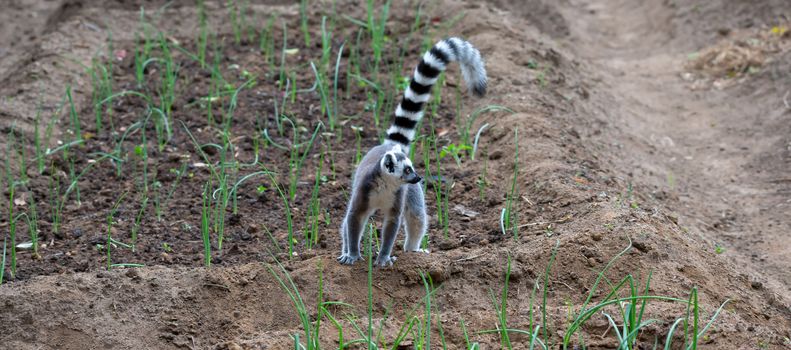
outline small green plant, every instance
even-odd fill
[[[106,254],[106,264],[107,270],[111,270],[114,266],[112,262],[112,255],[111,250],[114,245],[120,245],[128,248],[132,247],[117,240],[112,237],[112,231],[113,226],[116,222],[115,220],[115,216],[121,203],[127,194],[125,191],[115,202],[111,210],[106,218],[107,229],[106,230],[106,240],[105,244]]]
[[[40,104],[37,108],[34,123],[34,139],[35,159],[39,175],[43,173],[45,164],[44,153],[44,147],[42,143],[40,132],[41,112],[41,107]],[[51,118],[54,120],[57,118]]]
[[[630,350],[637,347],[638,336],[640,330],[649,325],[658,321],[654,319],[643,321],[643,317],[648,300],[644,297],[650,295],[648,294],[652,272],[649,272],[643,294],[641,295],[637,285],[633,279],[629,279],[629,288],[628,290],[631,300],[618,304],[618,309],[621,313],[622,327],[618,326],[616,321],[611,316],[605,312],[601,312],[607,319],[620,344],[618,349],[626,349]]]
[[[308,10],[307,0],[301,0],[300,3],[299,13],[300,15],[300,27],[302,31],[304,37],[305,45],[306,47],[310,47],[310,34],[308,28],[308,19],[307,8]]]
[[[28,192],[31,200],[30,205],[30,209],[25,213],[21,213],[15,217],[15,221],[19,221],[23,216],[26,220],[28,230],[28,234],[30,241],[29,243],[24,243],[25,247],[32,249],[32,256],[35,260],[40,258],[38,251],[38,220],[35,201],[34,197],[32,192]],[[22,247],[22,245],[18,245],[18,247]]]
[[[95,166],[105,159],[109,159],[109,155],[101,155],[92,162],[91,162],[77,174],[73,163],[73,159],[69,160],[68,152],[64,149],[64,158],[69,164],[70,172],[69,176],[70,180],[66,189],[63,194],[60,193],[61,189],[61,182],[56,172],[52,172],[50,176],[50,197],[51,219],[53,232],[58,232],[62,219],[61,215],[66,202],[71,192],[74,191],[79,195],[79,188],[78,183],[79,179],[91,170]],[[79,203],[79,198],[77,195],[77,200]]]
[[[412,332],[414,340],[414,345],[416,349],[430,349],[431,345],[432,313],[432,308],[431,297],[436,291],[431,276],[421,271],[420,274],[421,280],[423,284],[425,295],[423,303],[424,305],[424,310],[422,320],[416,316],[413,319]],[[438,330],[441,337],[440,340],[444,345],[445,342],[444,337],[440,322],[437,322]]]
[[[176,178],[171,185],[163,200],[161,199],[161,195],[159,190],[155,191],[154,205],[155,211],[158,221],[162,221],[162,214],[163,208],[171,199],[182,179],[186,173],[187,162],[184,162],[179,169],[173,168],[169,171],[174,174]],[[160,182],[160,187],[162,187]]]
[[[475,121],[482,115],[486,113],[503,111],[512,114],[516,113],[515,111],[507,107],[499,105],[489,105],[479,108],[472,112],[460,132],[461,140],[462,144],[466,145],[470,145],[470,131]],[[475,136],[474,144],[477,145],[478,138],[488,125],[488,124],[481,126]],[[474,160],[475,150],[470,157]],[[473,148],[477,151],[477,146]]]
[[[311,317],[311,313],[300,292],[290,275],[280,262],[276,260],[278,269],[276,270],[270,265],[265,265],[269,271],[276,280],[280,286],[287,294],[297,312],[302,328],[302,334],[297,333],[293,335],[295,349],[310,350],[320,350],[320,341],[319,332],[322,320],[325,317],[335,326],[339,334],[338,338],[339,349],[343,349],[349,343],[344,342],[343,330],[339,321],[329,312],[328,307],[333,306],[351,306],[341,302],[331,302],[323,300],[323,269],[320,264],[318,268],[318,295],[316,303],[316,314],[315,319]]]
[[[337,56],[334,73],[333,90],[333,97],[332,101],[333,109],[332,114],[333,118],[331,121],[330,130],[334,130],[335,125],[334,124],[339,115],[338,108],[339,103],[338,100],[338,85],[339,77],[340,63],[345,44],[345,42],[341,44],[341,45],[338,51]],[[338,135],[340,140],[342,134],[339,129]]]
[[[330,130],[333,131],[336,123],[335,120],[335,116],[333,115],[334,107],[330,106],[330,97],[326,89],[327,84],[321,73],[319,73],[314,63],[312,61],[310,64],[315,76],[317,86],[319,93],[321,104],[321,113],[327,115],[328,122],[330,126]]]
[[[74,134],[75,140],[82,140],[82,133],[80,121],[73,100],[72,95],[72,91],[71,86],[67,86],[66,91],[67,100],[69,105],[69,113],[71,125],[70,131]]]
[[[281,51],[280,63],[279,72],[278,87],[282,89],[285,87],[288,91],[287,83],[285,65],[286,57],[288,50],[288,41],[287,26],[285,20],[282,22],[283,40]],[[281,104],[283,110],[285,110],[285,93],[284,95],[284,103]],[[277,121],[279,126],[279,116],[280,114],[276,112]],[[278,126],[278,132],[279,130],[282,136],[282,129]]]
[[[211,183],[209,180],[204,186],[202,194],[201,226],[201,233],[204,250],[204,263],[207,268],[211,266],[211,252],[210,229],[210,216],[211,204],[210,195]]]
[[[236,0],[228,0],[227,4],[231,25],[234,36],[235,41],[237,45],[241,44],[243,26],[241,17],[243,17],[243,13],[241,13],[240,8]]]
[[[71,156],[71,151],[70,153],[68,149],[63,152],[65,158],[68,163],[68,168],[69,172],[68,173],[71,184],[74,184],[75,194],[75,198],[77,205],[81,205],[81,199],[80,190],[79,186],[76,186],[78,180],[76,171],[75,162],[75,157]]]
[[[721,254],[725,252],[725,248],[719,245],[720,244],[715,244],[715,253],[717,254]]]
[[[273,29],[275,21],[278,15],[276,11],[270,15],[270,16],[265,26],[263,27],[259,36],[259,49],[262,55],[264,60],[269,66],[273,71],[274,57],[275,46],[274,43],[274,34]]]
[[[285,210],[287,226],[288,240],[288,253],[289,257],[293,256],[294,252],[294,243],[295,241],[293,235],[293,220],[289,198],[284,192],[281,186],[277,180],[271,172],[267,172],[273,187],[277,190],[278,194],[283,201]]]
[[[10,265],[12,279],[16,274],[16,266],[17,262],[16,257],[16,221],[14,215],[14,203],[16,184],[17,186],[16,180],[12,174],[10,160],[15,151],[13,146],[15,142],[13,131],[9,131],[8,136],[8,141],[6,145],[5,173],[6,177],[6,189],[8,193],[8,209],[9,237],[11,241],[11,267]],[[4,257],[5,255],[5,248],[4,250]]]
[[[139,45],[135,46],[134,56],[134,60],[135,76],[138,87],[143,87],[145,84],[145,79],[146,63],[148,59],[148,53],[145,49],[145,43],[143,48]],[[142,40],[139,33],[135,33],[135,42],[138,43]],[[146,37],[146,44],[148,41]]]
[[[444,159],[446,156],[451,155],[454,159],[457,165],[457,166],[461,167],[461,159],[467,151],[472,150],[472,147],[464,144],[459,145],[453,144],[448,144],[450,145],[443,146],[439,154],[440,159]]]
[[[321,182],[324,157],[324,152],[321,152],[319,159],[319,164],[317,168],[314,184],[311,194],[308,212],[308,221],[306,229],[304,230],[306,243],[308,249],[312,248],[314,244],[318,243],[319,233],[319,217],[321,214],[321,210],[319,195],[319,190]]]
[[[135,35],[135,42],[138,43],[142,40],[142,46],[136,46],[135,51],[135,76],[137,81],[138,87],[142,88],[145,84],[145,77],[146,67],[151,61],[151,54],[154,44],[154,40],[152,40],[151,30],[152,26],[146,21],[145,9],[141,5],[140,14],[140,24],[142,33],[142,37],[139,31]]]
[[[172,107],[176,99],[176,87],[178,76],[179,66],[174,62],[169,43],[164,34],[160,33],[159,40],[159,44],[163,57],[159,62],[164,66],[161,70],[161,84],[158,91],[159,95],[159,107],[151,110],[160,116],[154,119],[154,121],[160,152],[172,137],[171,123],[172,113]]]
[[[97,132],[102,130],[103,126],[103,117],[105,113],[109,116],[112,110],[112,109],[109,105],[105,107],[100,103],[108,97],[112,95],[112,88],[111,77],[106,66],[104,64],[100,63],[98,59],[94,59],[92,65],[89,71],[93,88],[92,95],[93,104],[95,116],[95,125]]]
[[[487,179],[488,167],[488,148],[484,153],[484,164],[483,169],[476,182],[478,186],[479,192],[479,197],[482,202],[486,198],[485,191],[489,183]]]
[[[239,162],[236,161],[233,150],[234,148],[230,141],[231,137],[227,131],[222,133],[223,141],[223,145],[212,143],[201,145],[182,121],[182,126],[189,137],[196,151],[208,166],[211,174],[211,178],[207,183],[210,187],[216,182],[217,188],[212,190],[208,193],[209,199],[214,200],[213,205],[211,202],[206,209],[211,211],[210,220],[213,224],[213,230],[217,235],[217,249],[221,251],[224,236],[225,226],[225,218],[227,209],[231,202],[235,203],[236,193],[239,186],[246,180],[254,176],[262,174],[264,172],[256,172],[245,176],[240,179],[234,184],[233,181],[239,170]],[[208,155],[202,150],[205,148],[212,148],[216,149],[219,156],[219,162],[215,163],[210,160]],[[179,171],[182,177],[186,170],[185,168]]]
[[[197,0],[198,16],[199,28],[197,44],[198,59],[200,64],[201,68],[206,68],[206,51],[208,44],[208,24],[206,11],[205,7],[204,0]]]
[[[503,209],[501,217],[501,226],[504,235],[508,230],[513,232],[514,239],[519,239],[518,234],[519,226],[517,222],[516,205],[518,199],[517,192],[517,182],[519,171],[519,162],[518,129],[515,129],[514,138],[515,144],[515,148],[513,177],[511,189],[506,201],[506,207]]]
[[[4,237],[3,248],[2,258],[2,262],[0,265],[0,285],[2,285],[4,281],[4,276],[6,265],[6,260],[7,242],[5,238]]]
[[[320,131],[323,127],[323,123],[319,123],[316,127],[309,141],[301,143],[299,143],[299,136],[296,125],[288,118],[283,118],[286,120],[292,125],[293,135],[293,143],[290,149],[290,167],[289,200],[293,200],[296,195],[296,186],[305,160],[309,152],[312,148],[315,140]],[[300,152],[303,147],[304,151],[300,153]]]
[[[363,128],[358,126],[351,126],[351,128],[354,132],[355,136],[355,153],[353,161],[353,164],[358,165],[363,156],[361,148],[361,144],[362,140],[361,134],[363,130]]]
[[[571,342],[572,337],[588,319],[598,312],[609,306],[619,306],[623,316],[623,326],[615,328],[616,335],[619,339],[619,349],[631,349],[634,344],[640,329],[656,320],[641,321],[648,301],[657,300],[681,303],[687,305],[687,313],[685,317],[678,318],[671,326],[665,343],[665,349],[671,349],[672,337],[680,323],[683,324],[685,344],[683,348],[688,350],[697,348],[698,338],[703,337],[729,300],[724,301],[703,329],[699,330],[699,307],[697,293],[697,287],[693,287],[688,300],[663,296],[647,295],[651,276],[648,277],[645,289],[641,293],[631,274],[626,276],[619,282],[615,284],[610,283],[604,276],[616,260],[628,252],[633,245],[630,239],[628,246],[609,261],[599,273],[585,301],[565,331],[562,345],[563,349],[568,349]],[[600,302],[590,305],[600,281],[605,281],[610,287],[610,291]],[[619,292],[626,285],[628,297],[619,297]],[[615,322],[609,315],[604,314],[612,326]]]
[[[138,235],[141,225],[144,213],[148,203],[149,197],[146,195],[144,195],[140,208],[135,218],[131,232],[131,240],[132,252],[136,251],[136,246]]]
[[[536,300],[536,292],[540,286],[539,279],[536,279],[531,293],[529,297],[528,310],[528,330],[513,329],[507,326],[507,300],[508,282],[510,278],[511,268],[511,260],[509,255],[507,262],[505,278],[502,294],[499,303],[495,297],[493,292],[490,291],[493,304],[498,317],[498,328],[493,330],[487,330],[479,332],[481,334],[496,334],[500,335],[501,347],[511,349],[512,345],[509,333],[515,333],[525,335],[529,338],[529,350],[538,347],[545,350],[549,349],[547,341],[547,319],[546,315],[547,305],[547,296],[549,288],[549,275],[555,259],[560,242],[558,239],[553,249],[543,276],[543,295],[541,307],[541,324],[536,322],[534,314],[534,303]],[[539,330],[544,329],[543,340],[539,335]],[[467,339],[468,348],[473,349],[470,345]]]
[[[480,345],[476,342],[470,342],[469,336],[466,327],[464,320],[462,319],[460,323],[462,329],[462,333],[464,337],[465,341],[466,349],[469,350],[478,350],[480,349]]]
[[[367,24],[371,38],[371,43],[374,54],[374,71],[379,71],[379,67],[382,57],[384,47],[385,35],[385,28],[389,12],[391,1],[387,0],[382,8],[378,12],[374,8],[375,0],[367,0]],[[379,13],[380,15],[378,19],[376,18],[375,13]]]
[[[490,290],[492,302],[498,317],[498,323],[500,334],[500,341],[501,347],[511,349],[512,347],[510,338],[508,334],[507,317],[508,286],[511,272],[511,258],[509,254],[507,261],[504,283],[501,294],[499,306],[493,293]]]

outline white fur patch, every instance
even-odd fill
[[[456,37],[452,37],[447,40],[450,41],[456,46],[458,53],[459,57],[457,57],[457,61],[466,61],[469,57],[469,51],[471,47],[468,42]]]
[[[408,129],[400,127],[394,125],[387,129],[387,134],[394,133],[399,133],[403,134],[406,138],[410,140],[410,141],[414,139],[415,130],[413,129]]]
[[[415,112],[411,112],[403,110],[400,104],[396,107],[396,110],[395,115],[399,117],[405,117],[411,120],[416,121],[420,121],[423,115],[423,111]]]
[[[383,142],[386,144],[392,145],[395,151],[396,150],[406,154],[410,151],[408,146],[402,144],[391,140],[387,139]]]
[[[413,74],[413,79],[418,83],[422,85],[434,85],[439,77],[432,78],[428,78],[422,75],[416,68]]]
[[[429,51],[427,51],[423,56],[423,61],[424,59],[425,63],[434,68],[440,71],[444,71],[446,67],[446,65]]]
[[[445,40],[443,40],[438,42],[433,46],[436,48],[441,51],[448,57],[448,61],[455,61],[459,59],[455,56],[455,55],[454,51],[453,51]]]
[[[405,98],[409,99],[415,102],[426,102],[430,99],[431,95],[430,93],[420,94],[415,93],[410,87],[407,87],[407,88],[405,92]]]

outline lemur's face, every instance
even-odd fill
[[[385,154],[380,164],[384,173],[388,176],[398,179],[404,183],[414,184],[419,183],[422,179],[415,171],[409,158],[403,153],[399,151],[390,151]]]

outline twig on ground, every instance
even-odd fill
[[[483,255],[481,254],[477,254],[479,255],[475,255],[470,257],[461,258],[454,261],[456,262],[459,262],[471,260],[478,258],[479,257]]]

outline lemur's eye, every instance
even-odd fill
[[[408,175],[412,173],[412,168],[407,167],[404,171],[406,175],[407,174]]]

